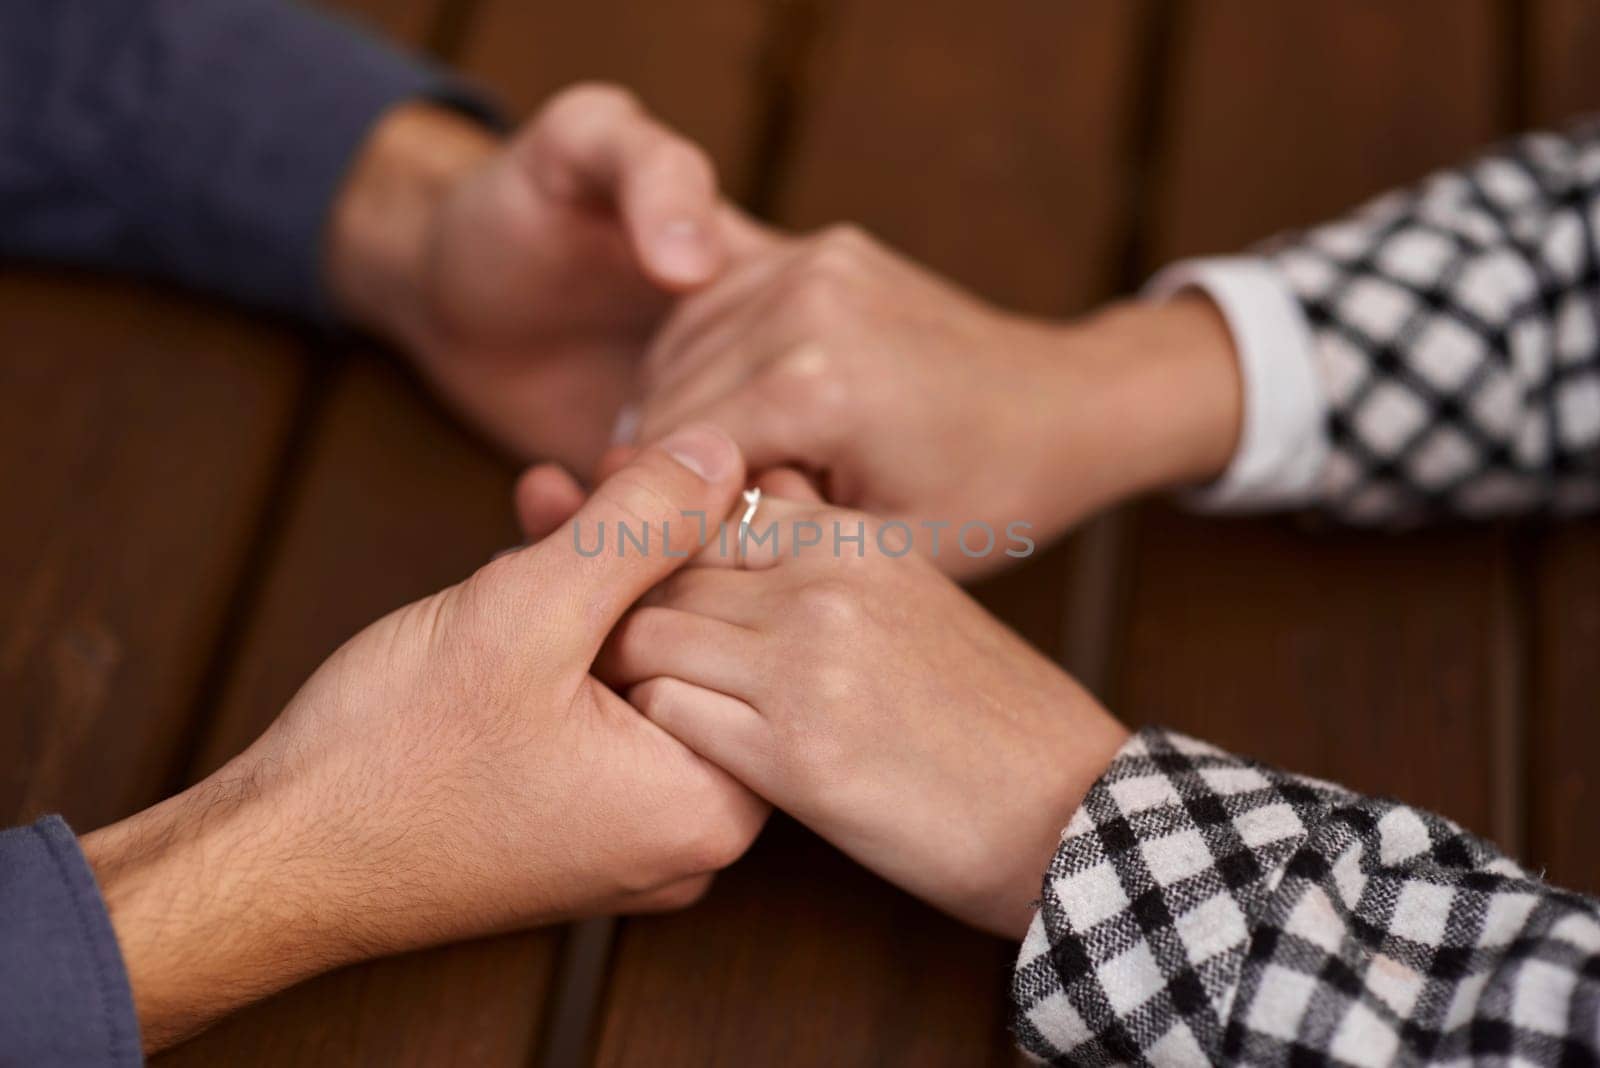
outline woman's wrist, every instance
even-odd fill
[[[1048,869],[1061,843],[1062,833],[1095,785],[1099,782],[1131,735],[1127,728],[1084,691],[1079,690],[1079,699],[1060,711],[1064,728],[1050,747],[1049,768],[1028,787],[1031,796],[1018,802],[1019,811],[1027,813],[1032,831],[1012,870],[1015,885],[993,896],[993,900],[1015,902],[1019,906],[1001,915],[995,932],[1020,941],[1026,933]]]
[[[1133,301],[1115,304],[1089,318],[1053,328],[1053,382],[1058,410],[1067,416],[1053,419],[1046,448],[1053,476],[1039,493],[1049,497],[1047,509],[1064,527],[1097,510],[1146,492],[1201,484],[1221,476],[1231,461],[1239,439],[1243,415],[1243,386],[1230,332],[1218,308],[1203,294],[1186,294],[1164,302]]]
[[[341,315],[348,321],[403,345],[413,345],[425,310],[425,263],[439,207],[460,181],[480,167],[501,148],[498,138],[469,118],[437,105],[418,102],[396,107],[377,123],[358,153],[330,215],[325,259],[328,288]]]

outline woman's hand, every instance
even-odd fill
[[[1217,311],[1203,297],[1120,307],[1077,325],[1024,319],[986,305],[851,228],[837,228],[806,239],[770,244],[679,304],[651,345],[642,372],[638,439],[648,443],[689,419],[715,423],[736,439],[753,471],[791,464],[817,477],[830,501],[910,523],[926,551],[933,545],[922,524],[984,522],[998,533],[1014,522],[1030,523],[1040,540],[1052,539],[1089,512],[1141,491],[1205,480],[1221,473],[1233,451],[1239,420],[1239,383],[1228,332]],[[940,569],[960,577],[994,568],[1004,556],[979,561],[946,550],[937,556]]]
[[[596,674],[620,689],[653,722],[879,874],[972,925],[1020,939],[1040,891],[1042,875],[1073,811],[1127,734],[1086,692],[915,553],[897,559],[879,550],[880,523],[859,513],[769,497],[760,503],[755,527],[778,524],[780,551],[750,550],[743,568],[711,542],[697,563],[666,580],[615,630],[596,665]],[[768,478],[767,487],[803,494],[805,482],[790,471]],[[821,532],[821,542],[795,551],[790,531]],[[834,531],[865,537],[863,554],[852,541],[835,552]],[[904,543],[894,530],[884,535],[892,553]]]
[[[538,544],[501,556],[458,585],[402,608],[361,631],[322,665],[258,742],[202,783],[153,809],[85,837],[83,845],[104,891],[128,970],[147,1043],[159,1048],[229,1010],[312,974],[356,959],[592,913],[657,909],[687,904],[705,890],[712,873],[742,854],[763,823],[768,807],[730,777],[641,716],[590,674],[591,663],[613,625],[637,598],[683,561],[664,552],[589,559],[576,552],[570,525]],[[670,526],[675,552],[694,548],[694,532],[679,510],[723,511],[734,497],[744,472],[732,443],[709,428],[690,428],[640,456],[598,489],[572,523]]]

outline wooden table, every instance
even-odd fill
[[[762,215],[800,228],[848,217],[995,300],[1033,313],[1085,311],[1176,256],[1223,250],[1329,214],[1510,132],[1600,104],[1600,10],[1582,0],[1325,0],[998,0],[348,0],[389,34],[472,72],[519,114],[576,78],[616,78],[709,148],[733,193]],[[182,298],[118,282],[0,271],[0,481],[11,504],[0,538],[0,809],[11,822],[56,809],[85,829],[138,809],[203,774],[251,741],[328,651],[381,612],[457,579],[513,539],[507,503],[512,467],[456,428],[386,354],[330,345]],[[1436,807],[1573,885],[1600,891],[1597,668],[1600,645],[1600,524],[1462,529],[1400,537],[1309,529],[1286,520],[1203,520],[1152,503],[1100,520],[1020,573],[985,586],[984,600],[1082,677],[1130,722],[1161,721],[1294,768]],[[161,1059],[163,1064],[1011,1064],[1004,993],[1012,947],[964,930],[871,877],[792,824],[778,821],[700,906],[685,913],[495,939],[352,968],[286,992]]]

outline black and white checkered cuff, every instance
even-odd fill
[[[1153,727],[1131,738],[1073,817],[1043,882],[1040,907],[1021,948],[1012,989],[1017,1037],[1030,1056],[1063,1064],[1328,1063],[1600,1063],[1600,904],[1544,885],[1481,840],[1436,815],[1260,765]]]
[[[1062,1057],[1072,1063],[1119,1063],[1144,1057],[1202,1064],[1221,1045],[1229,1005],[1251,937],[1250,916],[1270,893],[1287,861],[1342,792],[1335,787],[1280,775],[1183,736],[1148,727],[1131,738],[1073,816],[1044,881],[1042,902],[1023,944],[1014,979],[1017,1029],[1024,1049],[1047,1059]]]

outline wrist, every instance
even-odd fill
[[[222,1015],[344,961],[333,940],[318,936],[328,923],[312,888],[319,882],[306,868],[311,855],[269,814],[251,782],[223,778],[224,772],[148,810],[82,837],[81,845],[100,886],[125,964],[147,1051],[164,1048],[198,1031]]]
[[[439,210],[452,190],[498,151],[500,141],[473,121],[443,107],[413,102],[393,109],[378,122],[364,143],[331,210],[326,255],[327,285],[342,318],[403,345],[414,341],[425,306],[425,263]]]
[[[1127,728],[1088,694],[1075,686],[1076,696],[1059,709],[1059,730],[1049,739],[1040,738],[1042,766],[1031,775],[1031,796],[1018,800],[1017,811],[1026,814],[1029,829],[1012,866],[1008,870],[1009,885],[991,896],[993,901],[1013,903],[995,926],[995,933],[1019,941],[1024,937],[1043,888],[1043,881],[1062,840],[1062,833],[1131,736]]]
[[[1068,522],[1092,511],[1147,492],[1201,484],[1219,477],[1229,466],[1240,437],[1243,415],[1243,385],[1231,334],[1222,315],[1208,297],[1193,292],[1162,302],[1128,302],[1114,305],[1085,320],[1054,328],[1056,357],[1053,362],[1059,410],[1072,413],[1071,419],[1057,419],[1046,454],[1052,459],[1054,493],[1063,483],[1059,473],[1069,465],[1074,475]]]

